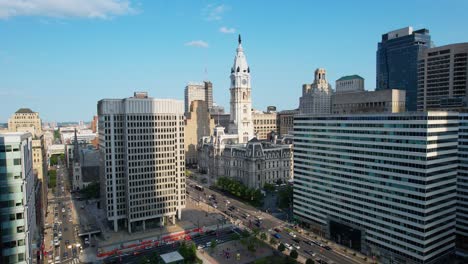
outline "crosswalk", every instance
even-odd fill
[[[61,262],[61,263],[72,264],[79,264],[81,263],[78,258],[73,258],[75,259],[68,259]]]

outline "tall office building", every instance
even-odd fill
[[[457,180],[457,198],[458,202],[457,209],[456,230],[457,240],[457,254],[465,258],[468,258],[468,113],[460,113],[459,116],[459,164],[459,168]]]
[[[192,82],[186,85],[184,92],[184,108],[185,114],[188,114],[190,111],[191,102],[197,100],[201,100],[206,102],[209,110],[213,109],[213,90],[212,83],[208,81],[203,81],[205,82],[199,83]]]
[[[326,78],[326,70],[321,68],[315,70],[315,75],[313,84],[304,84],[302,90],[302,97],[300,97],[299,108],[300,113],[305,114],[331,114],[331,97],[333,93],[332,87],[328,82]]]
[[[130,234],[133,230],[144,230],[148,227],[154,227],[162,225],[169,221],[174,224],[176,215],[180,220],[182,210],[185,206],[185,190],[184,131],[184,107],[182,101],[165,99],[155,99],[148,97],[147,93],[137,92],[132,98],[118,99],[104,99],[99,101],[97,106],[99,125],[99,141],[102,160],[101,191],[105,208],[107,212],[107,218],[113,225],[115,231],[123,227],[127,228]]]
[[[274,132],[274,134],[278,134],[278,122],[277,118],[276,107],[274,112],[270,109],[269,108],[266,112],[262,111],[258,111],[256,110],[252,111],[252,116],[254,128],[254,132],[256,136],[256,138],[260,140],[264,140],[268,139],[268,135]]]
[[[416,111],[417,107],[417,74],[418,54],[428,48],[433,47],[428,29],[422,29],[413,31],[413,27],[408,27],[392,31],[382,35],[382,40],[378,44],[377,57],[376,90],[387,89],[401,89],[406,91],[406,109],[409,111]]]
[[[305,115],[296,116],[294,122],[294,213],[297,218],[319,232],[341,244],[366,254],[383,263],[437,263],[455,251],[456,186],[458,161],[458,114],[449,112],[413,112],[394,114],[389,113],[379,114],[334,115],[323,116]]]
[[[457,110],[468,109],[468,43],[462,43],[458,44],[453,44],[424,50],[419,56],[418,69],[418,111],[439,110],[443,109],[448,110]]]
[[[294,116],[298,114],[299,112],[298,108],[293,110],[285,110],[278,112],[278,131],[280,136],[291,135],[292,135],[293,131]]]
[[[186,165],[190,165],[197,164],[198,159],[197,150],[197,146],[202,138],[211,135],[215,126],[215,122],[214,118],[210,114],[206,102],[200,100],[196,100],[191,102],[190,112],[186,114],[185,127],[185,137],[184,141],[185,149],[185,157]]]
[[[48,190],[47,182],[48,166],[48,162],[45,138],[42,128],[42,122],[37,111],[35,112],[28,108],[19,108],[10,118],[8,124],[8,128],[10,132],[29,132],[32,136],[33,158],[33,171],[39,180],[38,187],[40,190],[38,199],[36,205],[36,210],[38,214],[38,228],[42,230],[45,219],[45,213],[48,202],[47,196]]]
[[[11,132],[7,133],[0,133],[0,209],[0,235],[1,241],[0,250],[1,254],[0,259],[0,263],[32,263],[35,256],[33,249],[38,238],[36,229],[35,194],[35,179],[33,171],[32,152],[33,152],[32,141],[32,134],[25,132]]]

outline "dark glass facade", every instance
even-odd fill
[[[376,90],[389,89],[401,89],[406,91],[406,107],[407,111],[417,111],[417,86],[418,78],[417,74],[418,60],[418,54],[427,48],[432,48],[431,38],[427,29],[421,29],[410,32],[411,34],[404,35],[393,34],[389,33],[382,35],[382,40],[378,43],[376,73]]]

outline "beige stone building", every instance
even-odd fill
[[[405,91],[396,89],[387,89],[385,90],[370,91],[335,93],[332,97],[332,112],[336,114],[372,113],[394,113],[405,112]]]
[[[278,133],[277,116],[277,115],[276,111],[268,111],[266,112],[254,110],[252,113],[253,122],[254,126],[254,132],[258,140],[264,140],[268,139],[268,135],[272,132]]]
[[[206,136],[210,136],[214,128],[215,124],[214,118],[210,116],[208,105],[206,101],[199,100],[191,101],[190,110],[187,114],[185,125],[185,136],[184,140],[185,148],[185,156],[186,164],[188,165],[197,163],[197,144],[202,138]]]
[[[299,110],[301,114],[331,114],[331,97],[333,93],[332,87],[328,82],[326,78],[326,70],[322,68],[317,68],[314,73],[314,79],[313,83],[309,84],[304,84],[302,88],[302,95],[299,102]]]
[[[40,223],[42,223],[45,215],[45,211],[47,207],[47,195],[48,191],[47,180],[47,152],[45,146],[45,140],[42,129],[42,123],[38,112],[34,112],[30,109],[26,108],[21,108],[12,115],[8,122],[8,130],[11,132],[28,132],[32,134],[33,171],[40,183],[41,194],[40,203],[38,208],[40,211]]]
[[[8,127],[9,131],[14,132],[31,132],[33,139],[38,135],[42,135],[42,127],[41,120],[39,116],[39,113],[35,112],[28,108],[20,108],[8,121]]]

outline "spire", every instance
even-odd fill
[[[234,63],[232,68],[231,69],[231,74],[240,73],[249,73],[250,71],[244,52],[243,48],[241,43],[242,43],[241,35],[239,33],[238,38],[238,46],[236,50],[236,55],[234,59]]]
[[[79,146],[77,136],[77,130],[75,127],[74,134],[74,151],[73,149],[74,153],[73,158],[75,162],[79,162]]]

